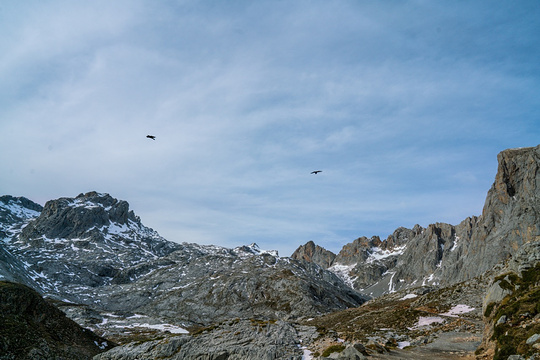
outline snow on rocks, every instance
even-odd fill
[[[422,327],[430,326],[433,324],[442,323],[446,322],[444,321],[446,320],[439,316],[427,316],[429,317],[420,316],[417,322],[413,327],[409,328],[409,330],[416,330]]]
[[[379,261],[388,257],[402,255],[406,249],[406,245],[402,245],[402,246],[395,247],[394,249],[390,250],[384,250],[379,247],[374,247],[371,249],[371,253],[369,257],[366,259],[366,263],[372,263],[376,261]]]
[[[458,315],[470,312],[474,310],[475,310],[475,308],[462,304],[458,304],[453,307],[448,311],[444,313],[441,313],[440,315],[452,317],[458,317]]]
[[[404,300],[411,299],[418,297],[418,295],[411,293],[412,294],[408,294],[402,297],[400,300]]]

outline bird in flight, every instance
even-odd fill
[[[155,136],[151,135],[147,135],[146,137],[150,139],[154,140],[157,138]]]
[[[317,171],[312,171],[311,174],[317,174],[323,171],[319,170],[315,170]]]

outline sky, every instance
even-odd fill
[[[540,1],[320,1],[167,1],[50,1],[0,2],[0,195],[23,196],[43,205],[49,200],[97,190],[128,202],[140,219],[168,240],[234,247],[255,242],[263,249],[275,249],[284,257],[310,240],[334,252],[360,236],[385,238],[399,227],[427,226],[438,221],[456,225],[467,217],[480,214],[497,169],[497,154],[504,149],[540,145]]]

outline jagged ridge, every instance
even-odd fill
[[[260,250],[256,244],[231,249],[185,243],[179,244],[168,241],[153,230],[144,226],[130,209],[127,202],[114,199],[110,195],[91,192],[74,197],[48,201],[37,218],[25,219],[25,226],[11,225],[10,235],[3,245],[21,265],[37,288],[50,296],[69,302],[86,304],[103,311],[123,311],[144,314],[169,320],[178,325],[206,324],[232,317],[288,318],[311,315],[359,305],[366,299],[348,287],[335,275],[315,265],[278,257],[277,252]]]
[[[318,255],[326,251],[321,248],[310,257],[306,248],[314,245],[309,243],[296,250],[291,257],[314,262],[335,272],[357,290],[374,296],[404,288],[422,285],[449,285],[481,275],[495,265],[515,254],[524,243],[540,240],[540,226],[537,220],[540,207],[540,146],[536,147],[504,150],[498,156],[498,171],[493,185],[488,193],[481,217],[472,216],[455,225],[441,223],[431,224],[425,229],[417,225],[412,229],[399,228],[383,242],[377,236],[370,239],[364,237],[346,245],[328,266]],[[325,259],[334,255],[326,253]]]

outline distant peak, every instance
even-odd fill
[[[260,250],[260,248],[257,243],[253,242],[254,243],[251,243],[248,247],[256,250]]]
[[[16,197],[9,195],[5,195],[0,197],[0,207],[10,208],[12,212],[13,211],[20,212],[22,208],[33,211],[38,213],[42,211],[44,207],[24,197]],[[34,214],[31,216],[35,216]]]
[[[115,199],[107,193],[102,193],[94,191],[91,191],[86,193],[82,193],[75,197],[75,199],[84,199],[88,200],[99,199]]]
[[[241,252],[256,255],[261,255],[268,254],[276,257],[279,256],[277,250],[261,250],[258,244],[254,243],[249,244],[251,245],[246,245],[240,246],[234,249],[237,252]]]

